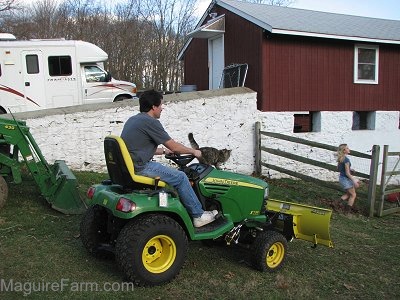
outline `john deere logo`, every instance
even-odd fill
[[[248,187],[253,188],[262,189],[263,187],[253,184],[245,182],[243,182],[235,180],[227,179],[216,178],[212,178],[210,177],[205,180],[206,183],[217,184],[221,185],[238,186]]]

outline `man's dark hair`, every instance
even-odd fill
[[[139,99],[140,108],[140,112],[147,112],[151,110],[153,106],[158,106],[160,105],[163,98],[162,94],[158,92],[153,89],[154,90],[148,90],[142,93]]]

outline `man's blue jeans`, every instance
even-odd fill
[[[185,173],[176,169],[171,168],[157,162],[151,161],[137,169],[136,174],[154,178],[158,176],[160,177],[160,180],[164,181],[175,188],[177,191],[183,204],[191,216],[194,218],[200,217],[204,211]]]

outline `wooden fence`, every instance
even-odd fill
[[[261,144],[262,136],[278,139],[313,147],[335,152],[337,151],[337,146],[330,145],[295,137],[272,132],[262,131],[260,122],[256,122],[255,127],[256,149],[255,160],[255,174],[261,176],[262,166],[300,179],[313,182],[323,186],[337,190],[341,190],[340,186],[336,183],[319,179],[275,165],[264,162],[261,161],[262,151],[275,155],[328,170],[337,172],[337,166],[280,150],[264,146]],[[369,174],[356,171],[355,175],[369,180],[369,184],[367,196],[370,209],[369,214],[372,217],[375,211],[375,203],[377,180],[380,147],[374,144],[371,155],[352,150],[350,155],[370,160],[370,169]]]
[[[399,164],[400,166],[400,152],[389,152],[389,147],[385,144],[383,152],[382,171],[380,195],[379,200],[377,211],[378,216],[382,216],[398,212],[400,211],[400,186],[390,186],[389,182],[392,176],[400,175]],[[385,208],[384,205],[387,199],[385,198],[390,195],[393,195],[395,199],[391,200],[395,203],[390,207]],[[393,165],[391,170],[388,170],[388,159],[391,157],[397,158],[397,162]]]

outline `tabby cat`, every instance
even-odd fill
[[[209,165],[213,165],[218,169],[220,169],[220,164],[221,164],[225,162],[229,159],[231,152],[231,150],[225,149],[220,150],[212,147],[201,147],[201,149],[195,140],[192,133],[189,133],[188,136],[189,141],[192,148],[199,150],[202,152],[202,157],[198,159],[200,163],[201,163]]]

